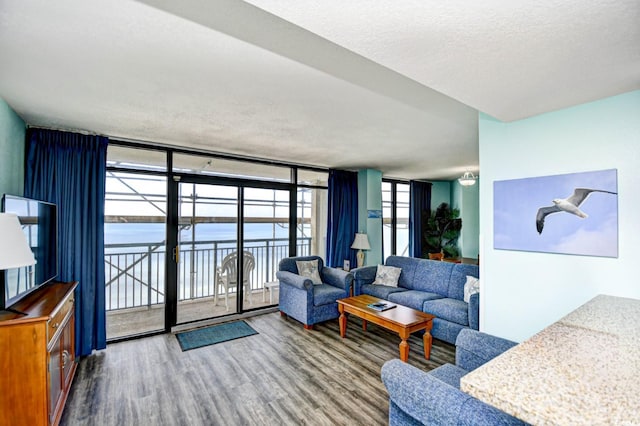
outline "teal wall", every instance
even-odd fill
[[[16,195],[23,195],[24,179],[24,149],[26,126],[24,122],[3,99],[0,98],[0,196],[6,193]]]
[[[368,210],[380,211],[382,208],[382,172],[375,170],[367,169],[358,171],[358,230],[367,234],[371,249],[365,252],[365,265],[375,265],[383,263],[382,258],[383,245],[382,242],[382,218],[368,218]]]
[[[479,236],[480,232],[479,221],[479,184],[469,187],[463,187],[456,180],[452,181],[432,181],[431,209],[436,209],[441,203],[445,202],[452,207],[460,210],[460,216],[462,220],[462,229],[460,237],[458,241],[458,248],[460,253],[463,257],[476,258],[479,254]]]
[[[438,207],[441,203],[445,202],[450,205],[452,204],[452,189],[451,191],[452,182],[448,181],[431,181],[432,185],[431,194],[431,208],[434,209]]]
[[[479,212],[479,182],[472,186],[467,187],[460,185],[456,180],[451,183],[452,189],[452,199],[451,206],[460,210],[460,216],[462,219],[462,228],[460,236],[458,240],[458,248],[462,257],[471,258],[477,258],[479,254],[479,237],[480,233]]]
[[[638,196],[640,185],[640,90],[510,123],[503,123],[485,115],[479,115],[479,148],[482,177],[480,184],[481,272],[482,286],[480,327],[482,331],[518,341],[526,339],[599,294],[603,294],[640,299],[640,286],[635,279],[638,269],[638,248],[640,244],[640,200]],[[617,169],[618,185],[618,220],[619,258],[610,258],[499,250],[493,249],[493,185],[495,181],[600,170]]]

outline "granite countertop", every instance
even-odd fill
[[[600,295],[534,336],[461,378],[461,390],[518,418],[535,425],[549,425],[640,424],[640,300]]]

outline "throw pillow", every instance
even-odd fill
[[[318,285],[323,284],[318,270],[318,260],[304,261],[296,261],[296,263],[299,275],[311,279],[314,285]]]
[[[464,286],[464,301],[468,304],[472,294],[479,293],[480,289],[480,283],[479,279],[472,276],[467,276],[466,282]]]
[[[401,268],[394,267],[390,266],[378,265],[377,270],[376,276],[373,284],[385,285],[388,286],[397,287],[399,278],[401,273]]]

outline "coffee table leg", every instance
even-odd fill
[[[423,337],[424,349],[425,357],[426,359],[430,359],[430,355],[432,344],[432,336],[429,330],[425,330],[424,336]]]
[[[409,345],[407,341],[409,337],[409,333],[404,332],[400,332],[401,341],[399,345],[399,347],[400,357],[401,361],[406,362],[408,361],[409,349]]]
[[[340,331],[340,335],[343,339],[346,335],[346,317],[344,311],[344,306],[340,304],[338,304],[338,308],[340,313],[339,322]]]
[[[363,331],[367,332],[367,321],[363,319],[362,322],[362,327]]]

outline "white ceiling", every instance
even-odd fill
[[[640,0],[494,0],[490,1],[382,0],[247,0],[144,0],[140,1],[32,0],[0,0],[0,96],[30,125],[94,132],[119,137],[326,167],[379,169],[388,177],[436,179],[451,179],[468,170],[478,172],[478,110],[507,122],[640,88]]]

